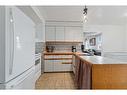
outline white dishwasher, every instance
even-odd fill
[[[37,53],[39,54],[35,54],[35,80],[36,82],[41,75],[41,53]]]

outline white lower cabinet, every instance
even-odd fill
[[[62,61],[60,60],[54,60],[54,71],[62,71]]]
[[[72,64],[62,64],[62,71],[72,71]],[[71,60],[62,60],[63,63],[71,63],[73,61]],[[64,58],[72,58],[72,55],[63,55],[65,56],[61,56]]]
[[[53,72],[66,71],[72,71],[72,64],[61,64],[67,62],[72,62],[72,60],[45,60],[44,68],[44,72]],[[57,55],[52,56],[50,55],[51,56],[46,56],[46,58],[70,58],[73,56],[67,55],[59,55],[55,56]]]
[[[70,62],[73,60],[45,60],[44,68],[44,72],[53,72],[66,71],[72,71],[72,64],[61,64],[64,62]],[[58,55],[60,56],[52,56],[52,58],[62,58],[62,56]],[[51,57],[50,56],[50,58],[51,58]]]
[[[62,69],[64,71],[72,71],[72,65],[70,64],[63,64]]]
[[[54,65],[53,60],[45,60],[44,68],[44,72],[53,72],[54,70]]]
[[[72,71],[72,64],[62,64],[62,71]],[[71,62],[71,60],[63,60],[63,62]]]

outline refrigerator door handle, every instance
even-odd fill
[[[9,11],[10,23],[10,35],[11,33],[10,37],[11,35],[10,40],[10,50],[11,48],[10,53],[10,57],[9,70],[9,74],[11,75],[13,70],[13,66],[14,56],[14,21],[13,16],[12,9],[11,7]]]

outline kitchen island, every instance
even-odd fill
[[[74,55],[75,57],[75,80],[79,89],[127,89],[127,62],[115,59],[108,58],[99,56],[82,56],[81,54],[81,56],[75,53]]]

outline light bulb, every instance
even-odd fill
[[[13,22],[13,19],[10,19],[10,22]]]
[[[88,18],[86,17],[88,16],[84,15],[84,19]]]
[[[84,16],[84,22],[86,23],[88,20],[86,16]]]
[[[87,22],[87,19],[84,19],[84,22]]]

